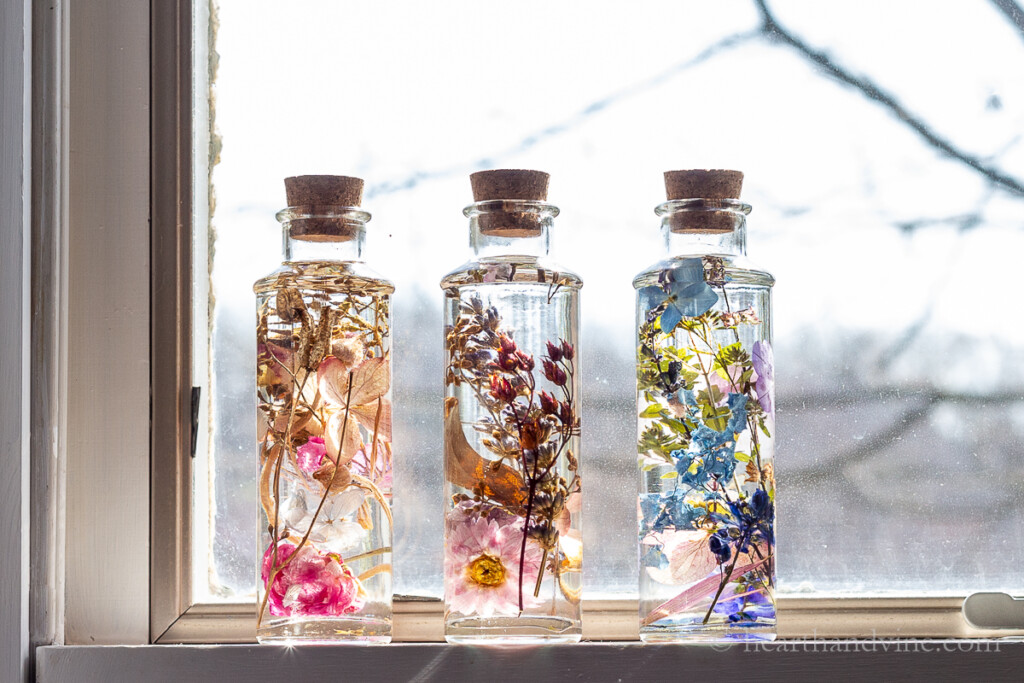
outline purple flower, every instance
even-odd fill
[[[757,377],[755,384],[759,403],[766,414],[771,414],[773,408],[774,368],[773,349],[768,341],[759,341],[754,343],[752,351],[752,364]]]
[[[754,591],[746,594],[739,595],[720,601],[714,608],[714,613],[726,615],[730,623],[755,623],[759,621],[767,621],[774,620],[776,616],[776,610],[774,600],[760,591]]]

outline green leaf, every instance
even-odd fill
[[[678,477],[678,473],[675,471],[671,471],[661,475],[660,479],[666,480],[669,479],[673,479]]]
[[[750,455],[746,453],[736,451],[738,452],[733,453],[736,460],[742,462],[750,462],[752,459]]]
[[[656,403],[649,405],[640,413],[639,417],[644,418],[652,418],[659,417],[662,413],[664,409],[660,404]]]
[[[724,432],[727,427],[732,414],[730,409],[726,406],[706,405],[701,406],[702,417],[709,428],[719,432]]]
[[[693,428],[685,422],[672,418],[664,417],[661,422],[671,428],[675,433],[683,435],[689,440],[689,435]]]

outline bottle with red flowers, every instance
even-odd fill
[[[392,621],[391,406],[391,284],[365,265],[362,255],[368,213],[360,208],[363,180],[341,176],[303,176],[285,179],[289,207],[276,215],[284,231],[284,264],[254,285],[257,298],[257,416],[259,464],[259,536],[257,637],[262,642],[390,642]]]
[[[774,385],[771,306],[772,276],[747,260],[745,219],[751,207],[739,201],[743,175],[737,171],[690,171],[665,173],[668,201],[657,208],[669,256],[638,275],[633,284],[637,290],[637,429],[640,481],[639,505],[640,635],[644,642],[773,640],[776,634],[775,573]]]
[[[471,175],[475,202],[463,211],[470,220],[472,260],[443,278],[446,358],[444,416],[445,539],[445,631],[448,642],[474,643],[576,642],[581,637],[581,511],[578,324],[580,277],[548,261],[549,231],[559,209],[546,202],[548,175],[539,171],[495,170]]]

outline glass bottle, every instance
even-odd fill
[[[391,408],[391,334],[390,299],[394,286],[365,265],[362,255],[368,213],[359,208],[363,180],[339,176],[303,176],[285,179],[290,207],[276,214],[283,227],[284,264],[254,285],[257,298],[257,381],[259,452],[258,639],[262,642],[390,642],[392,621]]]
[[[774,402],[771,301],[774,278],[747,260],[745,219],[751,208],[738,200],[743,176],[737,171],[678,171],[665,173],[669,201],[657,207],[669,257],[639,274],[632,283],[637,290],[637,426],[640,484],[638,507],[640,634],[644,642],[770,640],[776,635],[775,570]]]
[[[463,211],[470,220],[471,261],[443,277],[446,361],[444,415],[445,529],[445,632],[448,642],[484,643],[577,642],[581,634],[581,494],[578,462],[580,438],[580,383],[578,338],[580,277],[547,260],[550,227],[559,209],[546,202],[547,173],[499,170],[471,175],[475,202]]]

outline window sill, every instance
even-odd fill
[[[285,680],[315,677],[361,676],[376,680],[478,680],[499,672],[514,673],[517,680],[623,680],[641,676],[650,680],[676,679],[684,671],[689,679],[744,680],[754,673],[762,680],[817,681],[840,672],[856,671],[858,680],[891,680],[901,673],[914,680],[1015,680],[1024,666],[1024,643],[994,640],[793,640],[761,645],[700,646],[599,642],[529,648],[489,648],[435,644],[394,644],[386,646],[292,647],[245,645],[194,646],[48,646],[37,649],[37,680],[41,682],[96,680],[200,681],[247,680]]]

